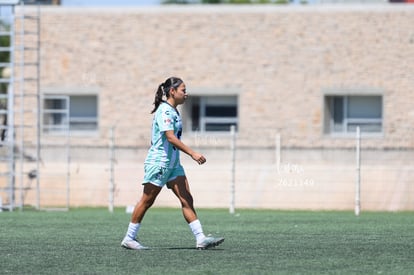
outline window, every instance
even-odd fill
[[[193,96],[189,98],[189,102],[186,105],[186,110],[191,126],[191,131],[212,132],[229,132],[231,125],[235,125],[237,130],[238,122],[238,103],[237,96],[230,96],[228,95],[224,96],[217,95],[213,96]]]
[[[326,111],[325,130],[326,133],[337,134],[352,133],[356,131],[356,127],[359,126],[362,133],[382,133],[382,96],[378,95],[349,95],[343,96],[339,95],[325,96],[325,113]]]
[[[43,107],[43,131],[46,133],[56,133],[65,131],[69,129],[72,132],[87,132],[96,131],[98,128],[98,99],[96,95],[49,95],[44,96]]]

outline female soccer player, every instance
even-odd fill
[[[204,235],[202,227],[193,205],[193,199],[189,189],[189,185],[183,168],[180,163],[179,150],[187,154],[200,165],[206,163],[206,158],[201,154],[193,150],[184,144],[180,139],[182,132],[182,124],[180,115],[177,109],[178,105],[183,104],[188,96],[186,92],[186,87],[184,82],[180,78],[174,77],[170,77],[164,83],[160,84],[156,93],[154,103],[155,106],[151,113],[155,113],[152,126],[152,136],[151,145],[144,163],[144,167],[145,173],[143,183],[143,193],[140,200],[136,205],[132,214],[127,232],[120,246],[129,249],[138,250],[149,249],[137,241],[136,237],[141,226],[142,220],[146,212],[152,205],[164,185],[171,189],[181,203],[183,215],[195,237],[197,249],[206,249],[217,246],[224,241],[224,238],[217,238]]]

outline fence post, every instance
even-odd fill
[[[70,126],[68,123],[66,130],[66,143],[67,163],[67,169],[66,174],[67,172],[66,181],[66,210],[69,210],[70,206],[70,195],[71,189],[70,191],[71,172],[71,135]]]
[[[356,179],[355,198],[355,216],[359,216],[361,208],[360,193],[361,182],[360,181],[360,174],[361,170],[360,165],[360,140],[361,142],[360,128],[361,127],[357,126],[356,131]]]
[[[275,137],[275,158],[276,166],[278,174],[280,174],[281,156],[281,134],[279,133],[277,133]]]
[[[230,131],[231,135],[231,148],[230,146],[231,152],[231,177],[230,196],[230,206],[229,211],[230,215],[235,213],[235,163],[236,143],[236,136],[235,125],[231,125]]]
[[[114,145],[115,141],[114,132],[115,126],[110,127],[110,139],[109,143],[110,157],[110,177],[109,196],[109,202],[108,209],[110,213],[113,213],[114,207],[114,193],[115,189],[114,176],[114,170],[115,154],[115,150]]]

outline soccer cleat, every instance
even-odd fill
[[[218,238],[207,236],[209,237],[205,237],[202,242],[198,243],[197,242],[196,248],[200,250],[203,250],[215,247],[224,242],[224,238],[220,237]]]
[[[142,245],[135,239],[132,239],[124,238],[122,242],[121,241],[121,246],[127,249],[136,250],[148,250],[149,248]]]

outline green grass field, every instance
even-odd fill
[[[189,228],[183,219],[179,209],[169,209],[151,208],[145,218],[140,234],[140,238],[143,244],[152,247],[147,251],[136,251],[126,250],[120,247],[130,216],[122,209],[117,209],[112,215],[105,209],[73,209],[68,212],[45,212],[29,211],[0,213],[0,274],[357,274],[414,274],[414,222],[413,213],[362,213],[361,217],[356,217],[350,212],[318,212],[239,210],[236,215],[230,215],[227,210],[213,210],[199,209],[198,213],[206,232],[226,237],[225,242],[220,246],[210,250],[200,251],[194,249],[195,242]]]

